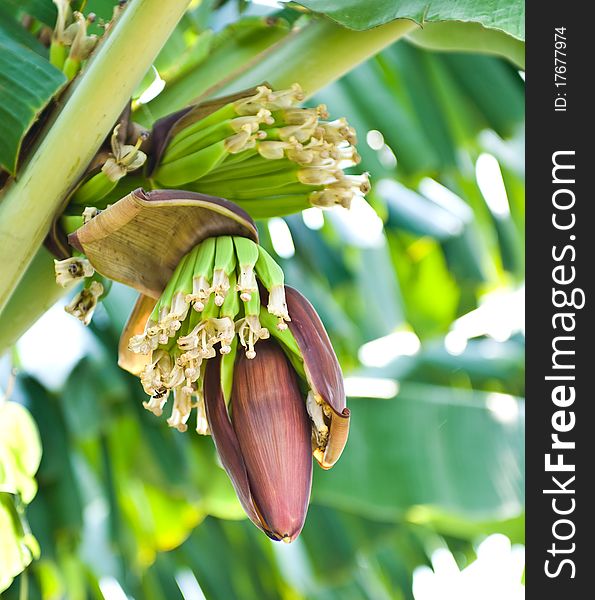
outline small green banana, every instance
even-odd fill
[[[100,171],[85,182],[76,190],[70,200],[71,204],[86,206],[95,206],[116,187],[117,181],[111,180],[104,171]]]
[[[50,47],[49,56],[50,63],[55,67],[62,70],[65,62],[68,55],[68,47],[63,43],[59,41],[52,40]]]
[[[232,272],[229,279],[230,285],[230,291],[226,296],[222,305],[221,306],[219,316],[222,318],[230,318],[233,322],[240,311],[240,301],[237,293],[234,292],[237,284],[237,279],[236,274]]]
[[[276,262],[265,249],[259,246],[259,258],[256,264],[256,270],[258,277],[269,292],[269,301],[267,307],[267,311],[278,318],[277,329],[282,330],[287,329],[286,321],[290,321],[285,298],[284,275],[282,268]]]
[[[197,180],[206,175],[223,162],[223,161],[229,153],[226,143],[227,139],[191,154],[185,156],[175,161],[159,167],[153,175],[154,180],[164,187],[178,187]]]
[[[268,180],[270,176],[296,170],[296,165],[286,159],[276,160],[270,160],[264,159],[259,156],[246,161],[243,163],[232,168],[225,169],[226,161],[218,168],[201,180],[204,184],[215,183],[258,177],[266,175]]]
[[[251,116],[238,117],[221,122],[217,122],[210,126],[197,131],[181,140],[177,141],[172,140],[169,144],[161,160],[161,164],[166,164],[184,156],[221,141],[236,134],[243,132],[250,134],[255,134],[258,130],[261,124],[271,117],[269,111],[262,111],[262,114]]]
[[[268,176],[260,178],[254,178],[254,182],[247,179],[216,182],[202,184],[202,182],[193,182],[186,188],[195,191],[199,191],[202,193],[225,198],[232,201],[239,201],[268,196],[277,196],[301,194],[307,195],[314,191],[320,191],[324,189],[323,186],[311,186],[296,181],[278,185],[279,186],[267,185]],[[258,186],[253,188],[250,186]]]
[[[252,293],[256,292],[258,288],[254,268],[259,256],[258,245],[247,238],[237,236],[233,238],[238,264],[238,282],[236,288],[240,293],[240,297],[242,301],[247,302],[250,300]]]
[[[82,216],[78,215],[69,215],[67,216],[63,215],[60,219],[60,224],[62,231],[68,235],[68,234],[72,233],[78,229],[84,224]]]
[[[187,138],[223,121],[231,119],[237,116],[233,103],[230,103],[225,105],[208,115],[186,126],[172,137],[168,145],[173,147]]]
[[[221,236],[216,239],[216,245],[214,265],[213,278],[211,290],[215,295],[215,303],[221,307],[230,288],[229,278],[235,269],[236,259],[232,237],[230,236]]]
[[[275,287],[284,285],[284,274],[282,269],[265,249],[261,246],[258,247],[259,255],[256,264],[256,272],[259,279],[269,292]]]
[[[178,279],[179,279],[186,265],[188,259],[188,255],[185,255],[180,261],[176,267],[166,287],[162,293],[152,312],[150,319],[156,323],[159,321],[164,312],[167,313],[170,309],[173,296],[176,289]]]
[[[213,276],[216,243],[215,238],[208,238],[198,245],[193,269],[192,290],[186,297],[186,301],[190,304],[192,304],[195,311],[199,312],[203,311],[208,300],[211,294],[211,283]]]
[[[227,354],[223,354],[221,360],[221,369],[220,373],[221,379],[221,387],[226,404],[230,403],[233,384],[233,376],[238,345],[238,339],[235,335],[230,345],[230,350]]]
[[[178,141],[169,143],[160,161],[160,165],[165,165],[181,158],[187,155],[192,154],[215,143],[219,142],[236,133],[229,124],[230,120],[222,123],[216,123],[211,126],[200,130]]]

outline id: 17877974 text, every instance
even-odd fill
[[[567,49],[566,27],[556,27],[554,30],[554,81],[555,89],[554,110],[557,112],[565,112],[567,108],[566,85],[567,87],[567,60],[566,47]]]

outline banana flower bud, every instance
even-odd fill
[[[230,401],[231,417],[226,404],[220,378],[222,360],[218,358],[208,364],[205,379],[205,404],[212,435],[221,460],[233,483],[240,501],[251,520],[273,540],[291,542],[299,535],[305,520],[312,481],[312,461],[310,444],[311,428],[296,373],[279,345],[270,340],[261,343],[257,357],[251,360],[242,355],[238,356],[233,369],[233,384]]]
[[[245,212],[223,199],[174,190],[136,190],[94,217],[69,237],[69,242],[86,255],[98,273],[136,288],[142,294],[121,337],[119,365],[139,376],[148,399],[143,406],[159,417],[170,402],[169,426],[185,432],[194,410],[197,433],[212,434],[223,464],[250,519],[274,540],[293,541],[302,529],[308,505],[312,474],[312,454],[325,470],[335,465],[347,441],[350,414],[346,406],[341,370],[326,331],[314,308],[298,291],[285,285],[283,270],[259,244],[255,225]]]
[[[228,473],[241,503],[251,520],[273,540],[293,541],[301,530],[305,519],[311,484],[311,453],[325,470],[337,461],[347,440],[350,414],[346,406],[341,370],[323,325],[311,304],[296,290],[284,287],[291,318],[288,331],[271,328],[272,339],[260,343],[258,353],[253,360],[240,354],[235,360],[217,357],[206,366],[204,393],[207,417],[213,438],[223,465]],[[264,310],[260,318],[266,321]]]

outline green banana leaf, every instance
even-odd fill
[[[465,0],[461,2],[453,3],[446,0],[408,0],[397,3],[386,0],[378,0],[371,3],[364,0],[299,0],[299,4],[310,9],[327,15],[341,24],[354,29],[361,30],[377,26],[395,19],[411,19],[422,25],[427,22],[458,21],[479,23],[485,27],[503,31],[518,39],[524,39],[524,4],[511,0]]]

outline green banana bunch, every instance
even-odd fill
[[[117,125],[111,139],[112,152],[99,171],[84,181],[73,194],[64,214],[81,216],[82,209],[104,209],[111,202],[139,187],[184,190],[226,199],[237,205],[254,218],[266,218],[291,214],[313,206],[330,207],[337,205],[349,208],[353,197],[363,197],[369,190],[368,174],[346,174],[345,170],[358,164],[360,158],[355,148],[356,134],[344,118],[328,121],[327,107],[301,108],[296,105],[305,97],[299,85],[295,84],[290,88],[278,92],[262,85],[250,91],[190,107],[158,121],[151,130],[148,156],[139,149],[145,138],[140,137],[134,146],[120,142]],[[146,162],[145,172],[141,174],[140,168]]]
[[[255,346],[259,340],[269,338],[272,328],[281,335],[287,348],[294,349],[297,357],[299,352],[286,325],[290,320],[286,303],[283,271],[264,249],[248,238],[233,236],[221,236],[207,239],[195,247],[181,259],[147,321],[143,332],[130,338],[128,347],[133,353],[151,355],[151,361],[141,374],[141,381],[146,392],[152,398],[144,404],[148,410],[160,415],[170,391],[177,397],[184,398],[189,390],[193,390],[191,395],[200,396],[202,391],[203,362],[216,355],[215,345],[220,344],[219,351],[222,355],[235,354],[239,342],[249,360],[256,356]],[[172,427],[185,431],[191,405],[186,403],[168,421]],[[266,308],[261,306],[259,284],[268,292],[269,300]],[[268,319],[269,329],[261,325],[262,318]]]
[[[207,114],[201,110],[184,114],[174,125],[164,120],[165,129],[158,122],[153,131],[154,138],[168,140],[152,158],[153,166],[150,175],[154,187],[185,189],[231,200],[256,218],[284,215],[299,211],[310,206],[330,207],[338,204],[348,208],[354,196],[363,196],[369,189],[368,175],[346,175],[343,170],[359,164],[360,158],[355,149],[355,133],[344,118],[329,122],[326,107],[300,108],[296,105],[305,97],[299,85],[294,84],[291,88],[275,92],[266,86],[259,86],[254,94],[236,97]]]

